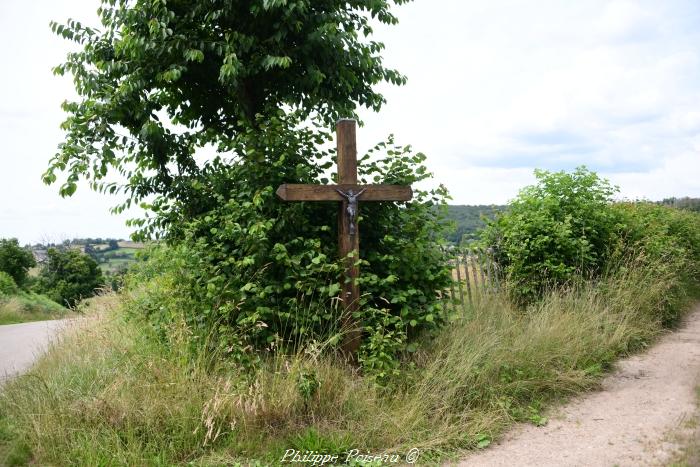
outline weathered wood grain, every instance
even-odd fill
[[[304,185],[287,185],[286,195],[291,196],[309,193],[312,199],[306,200],[323,200],[335,195],[336,199],[340,201],[338,215],[338,237],[339,257],[345,261],[344,281],[341,285],[341,298],[344,310],[342,322],[344,334],[341,346],[346,355],[354,356],[361,345],[362,328],[361,324],[353,315],[359,308],[359,299],[360,295],[358,282],[359,270],[357,263],[359,256],[359,228],[356,224],[354,235],[349,234],[351,221],[346,214],[348,204],[346,199],[339,194],[336,189],[347,191],[340,187]],[[337,150],[338,180],[340,185],[356,185],[357,179],[356,124],[354,120],[340,120],[337,124]]]
[[[352,119],[340,119],[336,124],[337,150],[338,180],[340,184],[357,184],[357,160],[356,137],[356,121]]]
[[[413,194],[410,186],[396,185],[360,185],[349,183],[344,183],[341,178],[341,183],[336,185],[285,184],[281,185],[276,192],[277,196],[284,201],[343,201],[346,199],[338,193],[338,189],[346,193],[351,189],[356,193],[363,189],[367,189],[359,198],[359,202],[372,201],[409,201]]]

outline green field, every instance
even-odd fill
[[[136,261],[136,253],[142,249],[133,247],[123,248],[121,247],[115,250],[101,251],[96,246],[97,252],[94,256],[98,262],[103,273],[115,273],[127,268]]]

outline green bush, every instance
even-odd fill
[[[584,167],[579,167],[572,173],[535,170],[537,184],[524,188],[504,213],[499,214],[485,229],[482,237],[486,244],[493,249],[495,259],[511,281],[513,297],[519,302],[530,302],[541,296],[545,290],[561,285],[582,276],[590,277],[600,272],[606,263],[609,246],[616,233],[617,221],[615,213],[610,207],[611,197],[617,189]]]
[[[47,252],[48,261],[41,271],[36,287],[40,292],[45,294],[55,302],[73,307],[81,299],[94,296],[98,288],[104,286],[104,280],[100,269],[96,261],[87,255],[75,250],[59,250],[51,247]]]
[[[151,255],[151,265],[143,265],[129,281],[133,286],[152,280],[167,287],[167,293],[150,290],[150,296],[133,308],[148,315],[156,328],[166,328],[168,323],[181,316],[196,335],[207,336],[209,343],[233,351],[295,345],[316,339],[337,342],[341,319],[337,298],[342,268],[337,255],[337,202],[284,203],[274,193],[281,183],[329,183],[323,173],[333,165],[333,153],[321,149],[332,137],[324,130],[296,126],[296,121],[278,118],[236,138],[231,153],[259,154],[254,163],[241,157],[228,161],[213,160],[204,178],[191,180],[188,199],[159,214],[166,217],[188,214],[188,220],[178,224],[168,217],[168,242],[173,246],[165,252]],[[405,346],[407,339],[438,325],[441,319],[436,292],[448,284],[449,272],[440,244],[443,225],[435,206],[444,204],[445,192],[441,189],[432,192],[418,191],[409,203],[361,203],[360,240],[362,304],[357,316],[371,336],[378,323],[387,323],[387,313],[395,318],[388,320],[400,344],[391,346],[390,357]],[[430,176],[422,164],[426,157],[389,142],[378,145],[360,164],[360,183],[414,184]]]
[[[21,287],[25,286],[25,281],[27,278],[28,270],[32,267],[36,265],[33,255],[28,249],[20,247],[17,239],[0,239],[0,271],[6,273],[11,276],[15,284]]]
[[[692,290],[697,287],[700,280],[700,214],[647,202],[627,202],[614,204],[612,208],[619,223],[615,248],[611,250],[610,260],[613,265],[634,257],[631,267],[641,269],[660,277],[671,274],[679,278],[663,297],[663,303],[659,304],[659,311],[663,324],[668,326],[678,323],[678,303],[683,302]]]
[[[19,289],[16,284],[12,277],[7,273],[3,271],[0,271],[0,295],[13,295],[18,293]]]
[[[634,268],[646,271],[659,277],[678,276],[658,307],[663,324],[672,326],[678,319],[678,304],[687,297],[689,289],[696,286],[700,275],[700,214],[648,202],[612,203],[611,196],[617,190],[595,174],[582,167],[572,173],[536,171],[537,184],[523,189],[507,210],[490,223],[483,233],[483,241],[493,250],[495,260],[508,276],[510,291],[518,303],[532,303],[547,290],[584,279],[595,279],[604,272],[614,273],[616,269]]]

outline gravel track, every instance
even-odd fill
[[[700,305],[680,329],[665,336],[647,352],[620,361],[613,373],[604,379],[601,391],[588,394],[552,411],[549,423],[544,427],[522,424],[517,426],[500,441],[487,449],[470,455],[456,465],[463,466],[630,466],[663,465],[670,461],[679,447],[674,441],[676,433],[684,429],[684,422],[692,420],[697,408],[697,387],[700,376]]]

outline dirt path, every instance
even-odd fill
[[[602,391],[587,395],[553,411],[547,426],[539,428],[531,425],[519,425],[499,443],[463,459],[458,466],[622,466],[662,465],[669,461],[677,447],[673,441],[673,433],[682,429],[683,422],[691,418],[697,409],[696,389],[700,376],[700,306],[688,318],[683,329],[666,336],[648,352],[619,362],[615,372],[604,380]]]
[[[66,326],[66,320],[56,320],[54,321],[42,321],[18,324],[4,325],[0,326],[0,386],[7,378],[24,371],[31,366],[39,355],[44,352],[50,340],[61,328]]]

